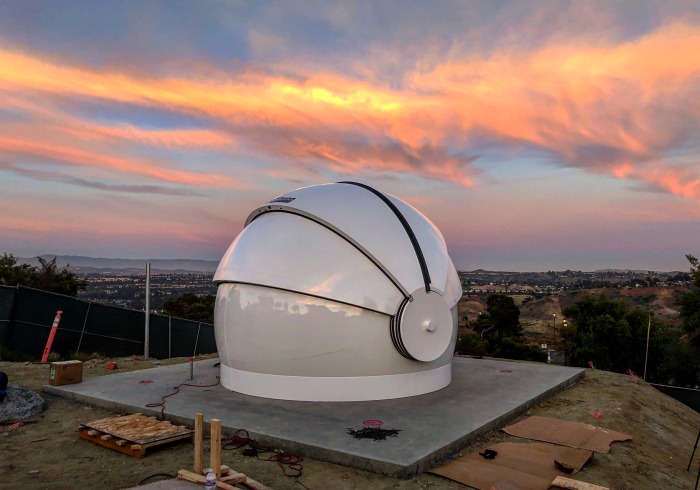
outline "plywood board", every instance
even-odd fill
[[[514,436],[552,443],[575,448],[585,449],[602,453],[608,453],[610,449],[610,444],[615,441],[624,441],[633,439],[629,435],[595,426],[546,417],[532,416],[506,427],[502,431]]]
[[[570,448],[544,443],[516,443],[506,442],[487,447],[497,452],[495,459],[485,459],[477,453],[472,453],[428,471],[482,490],[512,486],[524,490],[545,490],[549,488],[554,477],[566,475],[554,465],[555,460],[566,464],[574,468],[574,472],[580,470],[593,455],[592,451]]]
[[[139,458],[143,457],[147,449],[156,446],[185,439],[192,439],[193,431],[182,426],[177,426],[165,421],[159,421],[152,417],[147,417],[142,414],[135,414],[125,416],[113,417],[96,420],[82,425],[79,429],[79,437],[83,439],[131,456]]]
[[[167,421],[160,421],[153,417],[146,417],[141,413],[122,416],[105,418],[89,422],[81,425],[86,428],[98,431],[105,434],[110,434],[116,438],[126,440],[133,444],[147,445],[159,441],[181,436],[190,436],[194,431],[183,426],[174,425]]]

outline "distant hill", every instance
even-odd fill
[[[47,254],[40,256],[44,259],[51,260],[56,256],[58,265],[62,267],[69,264],[71,270],[77,273],[104,272],[131,272],[135,273],[144,272],[147,262],[151,262],[151,269],[153,273],[169,273],[198,272],[213,273],[219,264],[215,261],[180,259],[132,259],[110,258],[97,258],[80,256],[58,255],[58,256]],[[25,263],[35,266],[39,264],[37,257],[29,258],[18,257],[18,262]]]
[[[551,337],[553,324],[558,328],[562,328],[563,310],[585,296],[591,295],[595,296],[604,293],[614,299],[622,299],[631,309],[639,307],[653,314],[657,318],[670,325],[678,327],[681,323],[680,308],[675,302],[676,295],[687,290],[684,286],[670,286],[666,287],[631,287],[582,289],[563,291],[536,299],[535,295],[521,294],[511,294],[520,309],[520,321],[523,326],[526,337],[534,346],[544,343]],[[462,331],[468,331],[467,321],[474,321],[480,312],[486,312],[486,295],[465,293],[462,297],[458,306],[458,317]]]

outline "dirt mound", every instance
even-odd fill
[[[574,478],[614,489],[647,490],[693,488],[700,458],[696,452],[690,473],[685,470],[700,426],[700,415],[641,381],[637,385],[630,376],[600,371],[587,370],[585,379],[569,389],[533,407],[523,416],[536,415],[589,424],[629,434],[633,440],[614,443],[609,454],[597,454]],[[134,487],[141,481],[159,473],[175,475],[179,469],[192,469],[193,461],[192,445],[187,444],[175,445],[154,452],[141,459],[134,459],[78,438],[77,430],[81,423],[115,415],[106,410],[52,397],[48,406],[37,418],[38,422],[21,427],[0,439],[0,480],[4,488],[70,489],[87,487],[113,490]],[[414,490],[421,488],[458,490],[465,487],[438,476],[424,474],[408,480],[399,480],[363,471],[305,458],[300,483],[314,489]],[[239,450],[223,450],[223,463],[277,490],[298,490],[302,488],[295,479],[284,476],[276,464],[245,455]],[[22,384],[38,389],[49,380],[46,365],[0,362],[0,368]],[[498,430],[458,452],[454,457],[479,450],[495,442],[526,442]],[[116,359],[122,371],[154,367],[156,361],[140,361],[134,358]],[[114,374],[106,368],[108,359],[87,364],[83,377]],[[439,417],[459,416],[457,408],[453,413],[432,414]],[[188,362],[182,358],[158,364]]]

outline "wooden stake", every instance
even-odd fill
[[[218,419],[211,419],[210,454],[210,467],[215,470],[217,482],[220,480],[221,476],[221,421]]]
[[[245,483],[248,479],[246,475],[238,472],[234,472],[234,473],[227,476],[223,476],[221,480],[222,482],[230,485],[234,485],[242,483]]]
[[[204,430],[203,419],[203,413],[195,413],[195,425],[194,448],[194,473],[202,475],[203,470],[203,434]]]

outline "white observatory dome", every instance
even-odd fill
[[[245,394],[277,399],[319,401],[352,401],[387,399],[418,395],[444,388],[451,382],[451,359],[456,339],[457,305],[463,290],[441,233],[425,216],[404,201],[363,184],[342,182],[301,188],[274,199],[251,212],[244,228],[225,253],[213,279],[218,285],[215,314],[216,341],[221,363],[221,384],[228,389]]]

